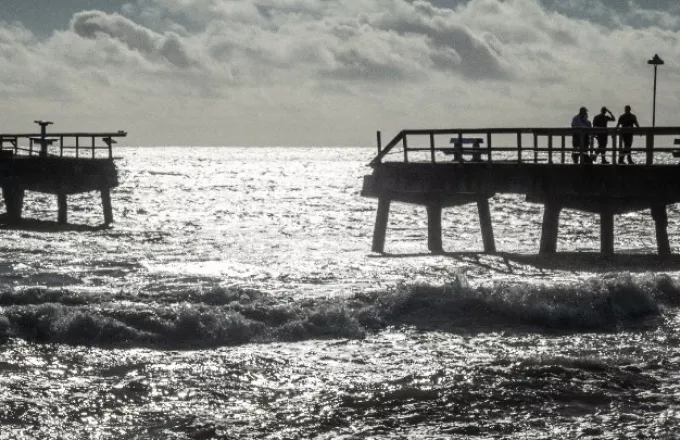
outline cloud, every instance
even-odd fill
[[[118,42],[126,46],[129,50],[136,51],[143,55],[152,59],[162,59],[180,68],[188,67],[193,63],[181,38],[175,32],[168,32],[163,35],[137,24],[131,20],[118,14],[106,14],[100,11],[86,11],[75,14],[71,23],[71,30],[78,36],[89,39],[107,39]]]
[[[36,109],[78,115],[74,122],[103,116],[119,121],[151,142],[165,142],[197,136],[202,142],[251,143],[323,143],[325,139],[346,139],[341,143],[356,143],[378,127],[398,129],[425,125],[448,126],[453,119],[457,125],[562,125],[580,105],[620,107],[625,103],[648,102],[650,72],[645,60],[657,52],[667,61],[660,84],[666,90],[658,105],[665,115],[680,102],[680,93],[675,88],[678,67],[672,60],[680,58],[680,36],[675,15],[627,1],[625,7],[606,1],[587,2],[589,15],[583,13],[584,3],[577,1],[499,0],[439,1],[413,0],[212,0],[140,0],[126,4],[119,12],[83,11],[74,14],[68,28],[56,30],[46,37],[38,37],[20,24],[0,23],[0,97],[11,100],[20,95],[13,118],[37,119]]]

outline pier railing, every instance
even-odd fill
[[[607,136],[608,140],[604,155],[611,160],[610,165],[615,167],[622,152],[622,135],[633,135],[633,145],[630,150],[636,158],[636,162],[653,166],[656,157],[660,163],[666,163],[673,153],[680,154],[680,127],[601,128],[482,128],[460,129],[426,129],[402,130],[388,143],[383,147],[381,140],[381,132],[377,132],[378,154],[368,165],[376,166],[384,160],[391,159],[396,153],[398,160],[424,162],[483,162],[492,163],[496,161],[535,164],[572,164],[572,155],[592,155],[599,152],[597,136]],[[572,139],[577,139],[577,148],[573,147]],[[589,162],[580,161],[583,166]],[[591,141],[586,143],[586,138]]]
[[[113,146],[117,143],[116,138],[128,136],[125,131],[109,132],[81,132],[47,133],[46,128],[51,122],[36,121],[41,127],[41,133],[0,133],[0,151],[1,155],[32,156],[45,156],[71,157],[87,159],[106,158],[113,159]]]

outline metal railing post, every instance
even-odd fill
[[[612,135],[612,164],[615,165],[617,164],[617,154],[619,142],[619,138],[617,135],[616,130]]]
[[[432,163],[435,163],[436,161],[435,148],[435,144],[434,133],[430,133],[429,137],[430,139],[430,145],[431,159]]]
[[[653,149],[654,151],[654,136],[653,132],[648,130],[646,136],[646,165],[653,165],[654,161],[653,154],[654,154]]]
[[[492,163],[492,136],[491,132],[487,132],[487,146],[488,156],[487,161],[490,163]]]
[[[534,133],[533,136],[533,140],[534,158],[534,163],[538,163],[538,135]]]
[[[521,131],[516,132],[517,139],[518,155],[517,159],[518,163],[522,163],[522,135]]]

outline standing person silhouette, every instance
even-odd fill
[[[579,132],[573,133],[572,144],[575,151],[572,154],[572,159],[574,163],[579,164],[579,157],[583,163],[586,163],[586,157],[590,158],[587,153],[590,142],[590,134]],[[586,107],[581,107],[578,114],[572,118],[571,127],[574,128],[591,128],[592,124],[588,119],[588,111]]]
[[[615,121],[616,119],[610,110],[605,107],[602,107],[601,112],[593,118],[592,123],[593,127],[602,128],[607,128],[608,122],[611,121]],[[604,134],[597,134],[596,137],[598,143],[598,147],[593,157],[593,161],[597,160],[597,155],[600,154],[602,159],[602,164],[607,164],[608,162],[606,159],[606,149],[608,141],[608,136],[605,132]]]
[[[620,135],[623,146],[620,152],[618,161],[619,165],[624,163],[624,156],[626,156],[628,164],[632,164],[634,163],[631,156],[631,150],[633,142],[633,133],[623,133]],[[626,105],[624,109],[626,112],[619,117],[616,127],[639,127],[639,124],[636,115],[631,113],[631,109],[630,105]]]

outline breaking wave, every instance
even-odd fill
[[[35,342],[114,347],[132,347],[136,346],[185,349],[272,342],[330,338],[356,339],[388,327],[414,327],[419,329],[458,332],[513,331],[534,332],[611,332],[623,329],[657,324],[665,309],[680,306],[680,285],[668,275],[638,279],[625,276],[620,278],[598,279],[570,285],[498,284],[489,286],[469,287],[461,277],[443,285],[403,284],[387,291],[362,293],[342,298],[295,300],[272,295],[260,291],[233,287],[171,293],[161,298],[122,297],[113,302],[103,295],[88,297],[75,292],[34,288],[21,291],[8,291],[0,294],[0,335],[4,338],[20,338]]]

